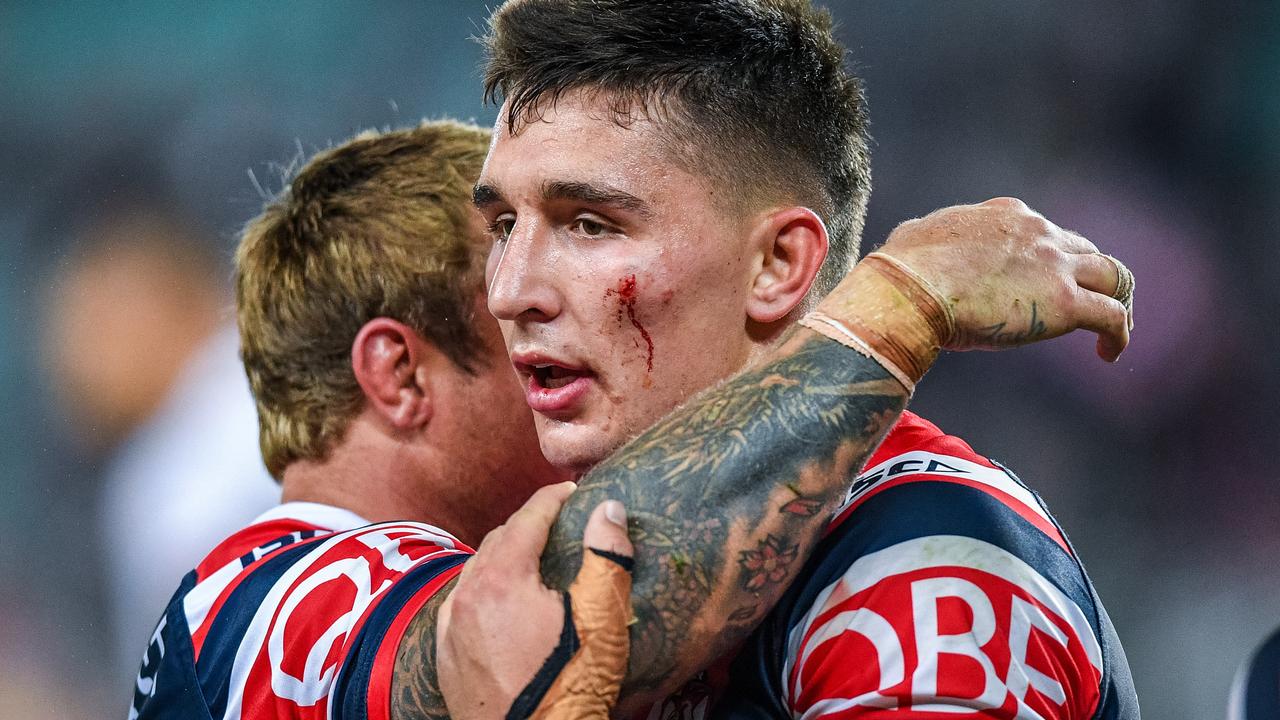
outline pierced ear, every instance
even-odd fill
[[[772,323],[785,317],[803,302],[828,252],[828,237],[824,223],[814,211],[803,207],[790,207],[771,213],[760,226],[757,246],[762,252],[761,266],[754,279],[747,306],[747,314],[752,320],[762,323]]]
[[[364,394],[368,406],[393,427],[400,430],[412,430],[425,426],[432,415],[432,406],[427,361],[434,348],[409,327],[393,319],[381,317],[367,322],[357,334],[352,346],[351,361],[355,377]]]

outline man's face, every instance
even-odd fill
[[[606,98],[593,100],[581,93],[569,93],[513,136],[500,121],[476,192],[477,204],[496,238],[487,265],[490,311],[498,318],[513,362],[532,407],[543,453],[556,465],[582,472],[705,387],[737,371],[748,361],[753,345],[747,330],[745,301],[761,258],[746,245],[750,220],[734,219],[714,197],[719,188],[673,163],[656,126],[643,118],[623,127],[613,121]]]

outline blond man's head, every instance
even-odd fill
[[[390,317],[414,329],[460,367],[469,371],[483,356],[473,320],[473,303],[483,280],[482,248],[476,245],[470,194],[484,159],[490,135],[483,129],[452,122],[431,122],[412,129],[381,133],[368,132],[312,158],[273,202],[245,228],[236,256],[236,299],[243,360],[258,408],[261,446],[266,466],[277,479],[294,460],[322,460],[363,404],[363,396],[351,366],[352,343],[363,324],[376,317]]]

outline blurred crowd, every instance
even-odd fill
[[[491,123],[495,109],[482,106],[477,75],[485,2],[178,4],[152,0],[128,4],[0,4],[0,404],[0,717],[71,718],[124,716],[133,673],[153,623],[178,580],[216,540],[274,502],[277,490],[258,459],[253,405],[238,361],[228,285],[236,232],[300,158],[363,129],[445,116]],[[1170,720],[1221,717],[1234,668],[1280,618],[1280,372],[1280,242],[1280,5],[1248,1],[896,2],[829,2],[870,96],[875,184],[863,250],[881,242],[896,223],[940,206],[1012,194],[1123,259],[1138,275],[1134,345],[1114,367],[1095,361],[1090,336],[1071,337],[1012,354],[947,356],[924,382],[915,402],[931,419],[1012,468],[1043,495],[1073,538],[1125,642],[1146,716]]]

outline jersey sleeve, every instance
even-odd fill
[[[1111,627],[1069,544],[1036,497],[1011,474],[984,460],[921,451],[903,454],[865,472],[800,578],[752,640],[756,646],[739,658],[733,694],[754,676],[768,697],[750,689],[730,699],[720,717],[790,717],[810,720],[1030,718],[1083,720],[1138,717],[1131,687],[1114,687],[1114,677],[1127,677],[1127,667],[1111,669],[1114,654],[1124,663]]]
[[[201,577],[194,572],[171,604],[146,661],[156,668],[145,690],[153,701],[135,702],[135,717],[154,718],[342,720],[348,718],[383,720],[389,717],[391,679],[397,648],[410,620],[428,599],[455,577],[471,550],[435,528],[417,523],[383,523],[291,544],[258,556],[255,552]],[[165,677],[188,679],[179,703]]]

